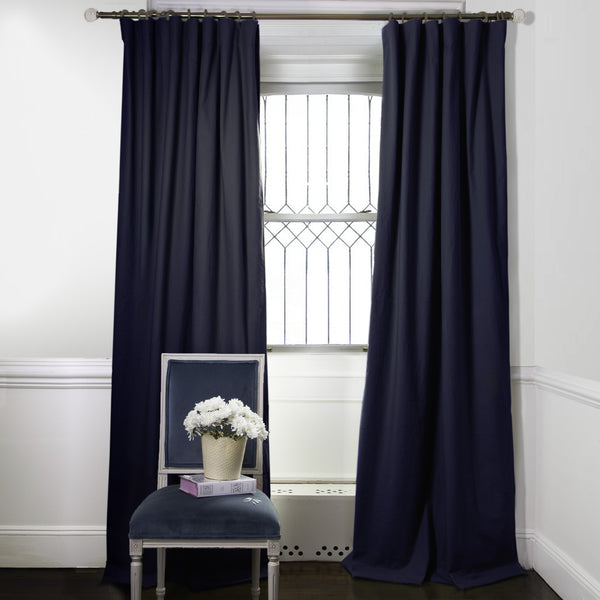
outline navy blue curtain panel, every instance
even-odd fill
[[[508,309],[504,57],[506,23],[461,22],[453,18],[439,23],[414,20],[401,24],[391,20],[383,29],[384,67],[380,167],[380,185],[367,372],[360,431],[353,553],[344,561],[351,575],[394,582],[417,584],[427,580],[469,588],[523,573],[516,556],[514,509],[515,500],[510,383]]]
[[[114,327],[106,581],[129,581],[128,526],[130,515],[141,500],[156,487],[159,431],[160,361],[161,352],[266,353],[266,335],[263,230],[258,138],[259,100],[258,22],[208,18],[202,19],[121,19],[124,53],[122,125]],[[206,583],[222,575],[205,559],[195,563],[194,572]],[[269,491],[268,446],[265,442],[265,492]],[[151,551],[143,564],[156,571]],[[234,569],[223,570],[223,579],[232,579]],[[171,561],[167,552],[167,569],[177,566],[179,560]],[[269,421],[265,394],[265,418]]]

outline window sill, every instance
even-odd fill
[[[319,354],[342,353],[358,353],[367,352],[367,345],[359,344],[343,344],[339,345],[329,344],[294,344],[278,345],[267,345],[267,352],[280,353],[304,353]]]

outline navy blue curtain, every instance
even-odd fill
[[[266,353],[266,334],[262,208],[258,142],[259,102],[258,22],[222,19],[171,19],[121,20],[124,53],[122,128],[114,326],[110,461],[105,581],[123,582],[129,581],[128,522],[135,507],[157,485],[160,381],[160,354],[166,352]],[[194,564],[194,574],[205,583],[218,579],[236,578],[230,565],[223,578],[205,557]],[[265,492],[269,491],[268,446],[265,442]],[[151,551],[144,561],[149,573],[156,570]],[[168,569],[182,562],[167,560]],[[265,419],[269,419],[265,394]]]
[[[344,562],[352,575],[401,583],[443,582],[465,589],[523,573],[516,556],[514,509],[514,484],[509,355],[506,200],[504,49],[507,23],[447,19],[442,22],[390,22],[383,29],[384,66],[379,199],[367,372],[360,432],[353,553]]]

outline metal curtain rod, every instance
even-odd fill
[[[151,18],[155,19],[176,16],[184,18],[201,18],[205,17],[226,18],[241,20],[251,19],[264,20],[323,20],[352,21],[377,21],[419,19],[424,21],[433,20],[441,20],[451,17],[456,17],[462,20],[476,20],[491,21],[508,20],[521,24],[525,19],[525,10],[516,8],[513,12],[508,11],[469,13],[454,12],[434,13],[416,13],[412,12],[379,14],[374,13],[370,14],[351,13],[341,14],[299,13],[251,13],[229,12],[223,11],[218,13],[205,11],[200,12],[188,10],[184,12],[147,10],[132,11],[124,10],[120,11],[104,12],[90,8],[85,11],[85,18],[89,23],[99,19],[118,19],[122,18],[143,19]]]

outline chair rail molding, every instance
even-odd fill
[[[39,389],[111,389],[112,362],[110,359],[62,358],[20,358],[18,359],[0,359],[0,388]]]
[[[511,379],[515,382],[527,386],[534,386],[538,389],[546,390],[565,398],[596,408],[600,408],[600,381],[583,378],[538,366],[513,366],[511,370]]]
[[[600,381],[596,381],[566,374],[540,367],[536,367],[535,378],[535,383],[538,388],[550,391],[567,399],[575,401],[595,408],[600,409]]]

